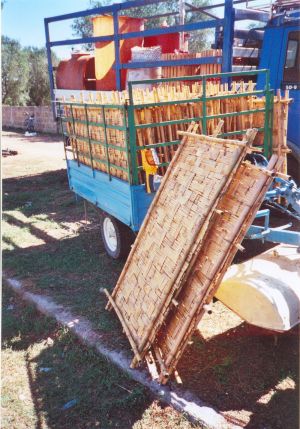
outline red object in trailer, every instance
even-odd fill
[[[179,33],[172,33],[168,34],[164,34],[155,36],[148,36],[144,38],[144,47],[146,47],[161,46],[163,55],[165,53],[174,53],[175,50],[179,50],[180,48],[180,37]]]
[[[58,66],[56,74],[56,85],[57,89],[91,90],[96,90],[95,63],[95,58],[91,54],[85,53],[73,53],[70,59],[61,61]]]

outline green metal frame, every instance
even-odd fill
[[[262,148],[264,154],[268,159],[271,155],[273,120],[273,108],[274,92],[270,88],[270,77],[268,69],[245,72],[235,72],[204,75],[188,76],[129,82],[128,87],[129,96],[128,115],[131,154],[134,161],[132,183],[138,185],[138,171],[141,167],[137,166],[137,152],[146,148],[143,146],[136,146],[136,130],[139,129],[185,123],[189,123],[195,121],[202,121],[202,129],[204,134],[207,134],[207,121],[213,119],[219,119],[236,116],[258,113],[260,112],[265,114],[264,121],[264,126],[258,129],[259,132],[264,132],[264,139]],[[212,98],[206,96],[206,87],[208,79],[218,79],[223,80],[227,78],[249,76],[256,76],[259,75],[265,75],[265,88],[261,90],[257,90],[250,92],[244,92],[233,94],[214,96],[213,100],[238,98],[247,95],[265,96],[266,101],[264,108],[214,115],[207,115],[206,102]],[[137,85],[146,84],[156,85],[161,83],[178,82],[181,81],[202,81],[203,90],[201,97],[190,99],[138,104],[134,104],[133,95],[133,86]],[[135,124],[134,115],[134,110],[144,108],[180,104],[192,103],[194,102],[203,102],[203,116],[177,120],[164,121],[159,123]],[[223,133],[218,136],[222,137],[232,137],[245,134],[247,130],[245,130]],[[147,147],[156,148],[166,146],[173,144],[180,144],[180,140],[176,140],[172,142],[157,143]],[[164,162],[159,166],[168,166],[169,162]]]
[[[59,112],[61,112],[62,106],[70,106],[71,117],[67,117],[60,114],[58,115],[60,119],[62,132],[65,137],[71,137],[75,138],[76,144],[75,153],[76,151],[76,161],[80,167],[79,154],[85,155],[88,153],[78,150],[77,139],[89,143],[89,153],[93,172],[94,168],[93,162],[103,163],[107,168],[109,177],[111,180],[111,167],[128,174],[129,181],[131,184],[131,171],[129,158],[128,129],[126,122],[126,106],[122,105],[108,104],[91,104],[67,102],[59,102],[58,104]],[[124,131],[125,135],[126,147],[122,147],[108,143],[107,138],[107,128]],[[107,124],[105,117],[105,109],[114,109],[123,110],[124,124],[122,125],[113,125]],[[128,168],[121,167],[112,163],[109,158],[109,148],[126,152],[128,159]],[[96,108],[102,111],[103,123],[97,122],[89,121],[88,116],[88,109]],[[103,128],[104,132],[104,141],[97,140],[90,138],[90,130],[89,126],[94,126]],[[106,160],[97,158],[92,155],[92,144],[97,144],[105,147],[106,153]],[[77,136],[75,132],[75,123],[85,124],[87,128],[87,133],[88,137]],[[74,118],[73,106],[84,108],[85,116],[85,120]],[[65,123],[70,123],[73,131],[72,135],[67,132],[63,125]]]
[[[224,118],[259,113],[264,113],[264,126],[257,130],[265,133],[262,149],[264,154],[268,159],[271,155],[273,119],[273,108],[274,92],[270,89],[269,76],[269,69],[246,72],[235,72],[206,75],[189,76],[161,79],[128,82],[129,100],[124,105],[108,104],[90,104],[61,102],[58,106],[67,105],[70,107],[71,117],[64,117],[60,115],[62,130],[64,121],[72,124],[73,133],[71,135],[64,131],[64,135],[76,138],[75,131],[75,122],[86,124],[88,138],[79,136],[78,139],[88,142],[92,169],[94,161],[99,162],[107,166],[109,177],[111,179],[111,168],[127,172],[129,184],[138,185],[139,183],[138,177],[139,171],[142,167],[138,165],[138,152],[146,148],[146,146],[137,146],[136,134],[138,129],[148,128],[201,121],[203,133],[207,134],[207,121],[213,119],[220,119]],[[214,96],[213,100],[238,98],[247,95],[265,96],[265,107],[236,112],[226,113],[222,113],[215,115],[207,115],[207,102],[212,97],[207,97],[206,92],[207,79],[218,79],[223,80],[226,78],[249,76],[256,76],[259,75],[265,75],[265,88],[261,90]],[[182,81],[202,81],[203,90],[201,97],[190,99],[138,104],[134,104],[133,93],[133,89],[134,85],[143,84],[149,84],[156,85],[161,83],[176,82]],[[150,107],[154,107],[178,104],[185,104],[195,102],[202,102],[203,106],[202,111],[204,115],[200,116],[182,119],[165,121],[158,123],[135,124],[135,110]],[[107,143],[107,128],[124,131],[125,135],[126,146],[122,147]],[[128,160],[128,168],[115,165],[110,162],[108,148],[126,152]],[[124,122],[123,125],[111,125],[106,123],[105,114],[105,109],[118,109],[123,111]],[[92,156],[91,144],[100,144],[106,148],[106,160],[100,160]],[[91,140],[89,128],[90,125],[104,128],[105,142],[92,139]],[[103,119],[103,123],[89,121],[87,112],[89,108],[97,108],[102,110]],[[77,106],[84,107],[86,120],[81,120],[74,118],[73,110],[73,106]],[[161,142],[147,146],[147,148],[158,148],[171,145],[180,144],[180,140],[176,140],[171,142]],[[247,130],[234,131],[220,134],[220,137],[232,137],[245,134]],[[78,164],[80,166],[78,154],[81,154],[76,143],[76,156]],[[168,166],[169,162],[164,162],[159,166]]]

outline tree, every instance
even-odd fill
[[[22,48],[19,42],[4,36],[2,38],[2,103],[12,105],[44,105],[50,103],[50,91],[46,51],[44,48],[28,47]],[[53,62],[54,66],[58,64],[58,59],[53,53]]]
[[[71,26],[71,27],[73,31],[73,35],[81,37],[88,37],[92,36],[93,32],[93,26],[90,17],[81,17],[83,18],[79,18],[75,19]],[[90,0],[90,5],[89,9],[108,5],[110,3],[109,0],[105,0],[99,1]],[[86,44],[81,47],[85,50],[89,51],[93,49],[95,45],[91,44]]]
[[[29,70],[29,78],[27,88],[30,104],[35,105],[45,105],[50,103],[50,92],[48,72],[48,66],[46,52],[46,48],[41,48],[29,47],[24,49],[28,58]],[[56,66],[59,60],[55,57],[53,59],[53,65]]]
[[[28,96],[27,89],[29,73],[29,65],[27,59],[26,53],[23,51],[19,42],[2,35],[2,104],[19,105],[25,105],[29,98]]]
[[[168,0],[161,3],[145,5],[141,8],[139,7],[131,9],[129,15],[133,17],[138,17],[153,16],[178,11],[178,0]],[[201,31],[191,32],[191,37],[189,42],[190,52],[199,52],[208,47],[208,37],[212,30]],[[84,17],[74,20],[72,27],[74,36],[85,37],[92,36],[93,32],[92,23],[90,17]],[[155,28],[160,27],[165,20],[169,26],[174,25],[179,23],[179,17],[174,15],[166,17],[159,17],[146,21],[145,26],[147,28]],[[200,12],[196,12],[194,13],[187,13],[185,23],[207,20],[208,16]],[[190,3],[195,7],[202,7],[209,4],[211,0],[191,0]],[[90,0],[90,8],[105,6],[108,2],[106,0],[98,1]],[[90,44],[82,47],[90,51],[94,46]],[[119,13],[125,15],[129,12],[125,10]]]

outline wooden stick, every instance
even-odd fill
[[[107,290],[108,289],[102,288],[104,289],[99,290],[104,293],[107,297],[109,301],[109,302],[114,309],[118,317],[119,318],[128,338],[135,355],[135,357],[139,362],[141,361],[141,357],[138,350],[134,340],[125,320],[121,312],[114,301],[112,297]]]

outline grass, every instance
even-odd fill
[[[88,317],[94,324],[95,328],[99,328],[108,332],[114,331],[118,323],[114,315],[103,310],[106,302],[104,297],[98,292],[101,286],[112,290],[122,268],[122,263],[111,260],[106,254],[101,242],[97,216],[93,210],[88,209],[89,226],[85,227],[83,201],[76,202],[74,195],[68,191],[65,170],[32,177],[11,179],[4,181],[3,250],[3,264],[5,271],[19,278],[29,282],[31,290],[54,295],[57,302],[69,306],[71,310],[78,314]],[[25,192],[28,187],[32,189],[31,193]]]
[[[2,393],[2,417],[1,428],[6,429],[37,428],[70,428],[74,429],[95,428],[147,429],[152,428],[163,429],[167,428],[192,429],[192,425],[182,415],[154,400],[145,388],[133,381],[126,375],[97,354],[91,349],[81,344],[69,331],[58,326],[55,321],[40,314],[31,306],[21,302],[17,296],[4,286],[3,291]]]

